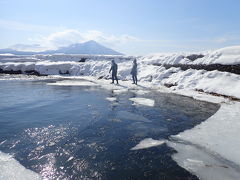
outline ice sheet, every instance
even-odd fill
[[[171,137],[178,140],[188,142],[202,148],[207,150],[209,152],[229,161],[235,166],[240,167],[240,153],[239,149],[240,145],[240,139],[239,141],[240,133],[240,103],[236,102],[229,104],[222,104],[220,108],[217,113],[212,116],[208,119],[200,124],[194,127],[193,129],[187,130],[179,134]],[[183,150],[182,155],[187,156],[188,152]]]
[[[173,148],[178,152],[174,154],[173,153],[172,157],[180,166],[191,172],[199,177],[199,179],[206,180],[239,180],[240,174],[240,173],[239,169],[232,167],[226,162],[217,158],[198,148],[193,146],[179,143],[169,142],[168,140],[167,145]]]

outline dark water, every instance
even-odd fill
[[[46,81],[0,81],[0,142],[6,141],[0,145],[0,151],[7,153],[13,153],[18,161],[24,166],[40,174],[43,178],[50,179],[108,179],[112,180],[117,179],[197,179],[197,177],[191,174],[179,166],[170,157],[175,151],[165,144],[147,149],[137,150],[129,150],[145,138],[162,139],[168,139],[170,135],[173,135],[195,126],[216,112],[219,107],[214,104],[194,100],[190,98],[171,94],[167,94],[156,92],[152,92],[141,96],[129,91],[130,92],[119,94],[115,94],[111,91],[102,89],[99,87],[73,87],[51,86],[46,85]],[[154,107],[140,106],[134,106],[132,101],[128,100],[133,97],[144,97],[154,99],[155,103]],[[118,99],[114,102],[106,101],[106,97],[115,97]],[[148,118],[149,122],[142,121],[141,117]]]

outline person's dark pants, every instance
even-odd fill
[[[132,74],[133,83],[136,84],[137,84],[137,75],[136,74]]]
[[[115,79],[116,80],[118,85],[118,82],[117,73],[112,73],[112,82],[113,84]]]

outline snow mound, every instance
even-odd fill
[[[233,46],[231,47],[227,47],[220,49],[212,51],[195,53],[186,53],[158,54],[148,55],[141,58],[141,60],[147,64],[157,63],[162,64],[205,64],[207,65],[212,64],[233,65],[240,64],[240,46]],[[202,55],[203,57],[196,58],[195,60],[191,60],[187,57],[195,56],[193,55]]]
[[[134,147],[130,149],[132,150],[136,150],[145,149],[152,147],[158,146],[163,144],[166,142],[162,140],[155,140],[151,138],[147,138],[145,139],[141,141],[139,141],[141,142]]]
[[[216,64],[231,65],[240,64],[240,46],[231,46],[233,47],[228,47],[224,48],[208,53],[202,58],[198,59],[194,61],[194,64]]]
[[[43,179],[38,174],[28,169],[27,169],[23,166],[16,160],[11,156],[2,152],[0,152],[0,179],[3,180],[17,180],[21,179],[28,180],[38,180]]]

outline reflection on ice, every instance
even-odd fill
[[[118,111],[117,113],[117,117],[118,119],[131,120],[138,121],[147,122],[151,122],[150,120],[140,115],[132,113],[125,111]]]

